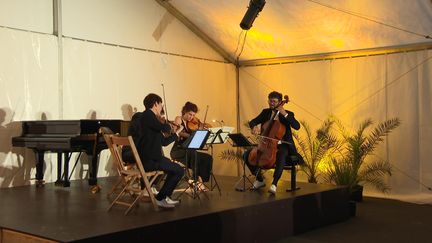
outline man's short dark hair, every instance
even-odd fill
[[[270,94],[269,92],[268,99],[278,99],[280,102],[282,99],[282,94],[278,92],[274,91],[273,90]]]
[[[144,98],[143,103],[145,107],[145,109],[150,109],[157,103],[162,103],[162,99],[159,95],[152,93],[150,93]]]

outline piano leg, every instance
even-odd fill
[[[70,187],[69,174],[69,163],[72,153],[66,153],[65,151],[64,156],[65,156],[64,171],[64,176],[63,187]]]
[[[98,193],[101,189],[101,188],[97,183],[97,174],[99,157],[101,150],[96,148],[94,153],[92,155],[88,155],[91,159],[91,167],[89,170],[89,184],[91,193],[96,194],[94,193]]]
[[[34,151],[36,155],[36,187],[43,187],[44,185],[44,181],[43,179],[44,175],[43,171],[44,161],[44,151],[42,151],[34,150]]]
[[[62,162],[63,154],[61,152],[57,152],[57,181],[55,183],[56,186],[59,186],[63,185],[62,176]]]
[[[90,186],[94,186],[97,185],[97,177],[98,161],[98,157],[100,151],[96,151],[96,153],[88,156],[91,157],[91,167],[89,171],[89,184]]]

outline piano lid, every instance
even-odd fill
[[[124,121],[120,120],[98,120],[83,119],[79,120],[51,120],[29,121],[22,121],[22,136],[36,136],[40,135],[44,136],[48,135],[57,136],[66,136],[97,133],[100,127],[104,126],[108,127],[115,132],[121,132],[121,126]]]
[[[87,144],[88,140],[87,135],[93,135],[99,132],[100,127],[108,127],[115,133],[119,133],[124,136],[126,136],[129,122],[121,120],[97,120],[84,119],[80,120],[53,120],[31,121],[22,121],[22,135],[19,137],[12,137],[12,145],[18,147],[22,147],[39,148],[44,150],[51,149],[71,149],[74,147],[78,147],[82,144]]]

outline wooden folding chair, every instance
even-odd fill
[[[111,140],[109,136],[114,134],[112,130],[106,127],[101,127],[100,129],[100,133],[103,137],[106,144],[111,154],[114,159],[114,163],[116,167],[119,177],[118,181],[114,184],[110,190],[107,195],[108,198],[112,195],[117,191],[120,191],[126,184],[125,178],[121,175],[121,171],[122,167],[115,158],[115,152],[114,152]]]
[[[156,171],[146,172],[144,168],[135,145],[131,136],[127,137],[120,137],[116,135],[106,135],[107,145],[112,147],[111,151],[116,162],[118,170],[123,180],[123,181],[118,184],[123,186],[122,190],[109,206],[108,211],[116,204],[123,205],[128,207],[125,213],[125,216],[137,204],[144,195],[145,192],[147,192],[155,210],[158,210],[155,197],[150,189],[152,184],[158,176],[164,173],[161,171]],[[123,147],[130,147],[135,161],[133,165],[124,161],[121,154]],[[144,185],[143,189],[141,185],[141,181]]]

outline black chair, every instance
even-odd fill
[[[296,182],[296,175],[297,171],[296,166],[301,164],[304,163],[304,162],[300,155],[294,155],[290,156],[290,161],[287,162],[283,169],[286,170],[290,170],[291,172],[291,184],[290,188],[285,191],[289,192],[301,189],[299,188],[301,187],[297,187]]]

